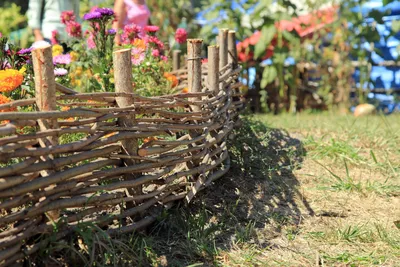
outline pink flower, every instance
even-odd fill
[[[141,31],[141,30],[140,26],[133,24],[129,24],[124,27],[124,32],[123,30],[122,38],[125,43],[130,43],[134,41],[138,36]]]
[[[57,30],[53,30],[52,32],[51,43],[53,45],[60,43],[58,41],[58,37],[59,35]]]
[[[71,58],[70,54],[64,54],[66,55],[61,54],[61,55],[54,56],[53,59],[53,63],[56,64],[70,64],[71,62]]]
[[[160,53],[158,49],[153,49],[152,52],[152,56],[157,57],[161,56],[160,55]]]
[[[166,61],[164,62],[168,62],[168,57],[166,56],[162,56],[164,55],[160,56],[161,60]]]
[[[2,33],[0,31],[0,38],[2,38]]]
[[[155,36],[145,36],[144,41],[147,43],[153,44],[158,47],[159,50],[163,50],[164,48],[164,43],[161,41]]]
[[[133,64],[137,66],[138,65],[144,61],[145,57],[145,51],[143,49],[137,48],[132,48],[131,51],[131,59]]]
[[[67,24],[68,22],[75,21],[75,19],[76,19],[73,11],[71,10],[69,11],[63,11],[61,14],[61,21],[63,24]]]
[[[93,49],[96,48],[96,45],[94,41],[94,37],[92,33],[90,33],[89,37],[87,39],[87,45],[89,49]]]
[[[176,31],[175,35],[175,39],[177,43],[181,44],[185,42],[186,42],[187,38],[187,32],[186,30],[182,28],[178,28]]]
[[[66,30],[69,36],[79,38],[82,36],[82,30],[81,26],[78,22],[74,21],[71,21],[66,24]]]
[[[158,31],[159,29],[159,27],[157,26],[151,25],[146,26],[144,27],[144,31],[150,33],[154,33]]]

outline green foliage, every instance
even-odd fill
[[[266,47],[267,48],[270,44],[270,43],[275,35],[276,31],[276,29],[274,25],[264,25],[261,30],[261,36],[255,47],[254,55],[256,59],[259,58],[265,54]]]
[[[274,81],[277,76],[277,72],[276,67],[272,65],[273,66],[268,66],[264,67],[261,83],[261,88],[265,88],[266,86]]]
[[[0,21],[0,31],[3,35],[8,36],[11,32],[20,28],[25,24],[27,20],[26,16],[21,14],[21,8],[17,5],[14,3],[12,3],[0,8],[0,12],[1,16]]]
[[[190,37],[194,38],[198,38],[199,28],[195,25],[193,23],[195,17],[196,9],[192,5],[192,1],[199,8],[201,8],[201,4],[200,1],[178,0],[173,1],[157,0],[147,0],[146,2],[151,12],[151,24],[156,25],[160,27],[159,35],[161,40],[166,41],[170,41],[171,45],[173,42],[174,44],[173,37],[177,28],[183,28],[187,30]]]

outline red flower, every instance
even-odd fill
[[[182,28],[178,28],[176,31],[175,35],[175,39],[177,43],[181,44],[185,42],[186,42],[187,38],[187,32],[186,30]]]
[[[77,22],[75,21],[71,21],[66,24],[66,30],[69,36],[74,37],[80,38],[82,35],[82,30],[81,25]]]
[[[136,38],[138,38],[139,33],[141,32],[141,28],[137,25],[133,24],[129,24],[124,27],[124,31],[122,37],[125,43],[129,43],[133,42]]]
[[[76,19],[73,11],[71,10],[69,11],[63,11],[61,14],[61,21],[63,24],[67,24],[68,22],[75,21],[75,19]]]
[[[159,50],[163,50],[164,48],[164,43],[161,41],[155,36],[146,36],[144,39],[145,42],[147,43],[151,43],[155,44],[158,48]]]
[[[159,27],[157,26],[151,25],[146,26],[144,27],[144,31],[148,32],[149,33],[154,33],[158,31],[159,29]]]
[[[54,30],[52,31],[51,44],[54,45],[59,43],[58,38],[59,34],[58,36],[58,31],[56,30]]]

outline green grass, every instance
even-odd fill
[[[92,225],[80,225],[78,230],[65,241],[56,242],[35,261],[40,263],[49,262],[67,262],[84,266],[315,266],[317,257],[320,265],[327,266],[396,266],[400,255],[400,233],[398,227],[397,199],[400,194],[400,116],[358,118],[326,114],[277,115],[264,115],[243,117],[243,126],[236,131],[236,138],[230,141],[232,166],[230,172],[194,198],[189,206],[180,205],[162,214],[154,225],[144,232],[127,234],[111,238]]]

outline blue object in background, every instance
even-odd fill
[[[367,17],[372,10],[376,10],[387,13],[387,15],[383,17],[383,24],[375,24],[377,31],[380,36],[380,40],[374,43],[374,47],[380,51],[380,54],[372,50],[371,55],[372,65],[369,84],[365,83],[363,87],[372,90],[382,90],[382,93],[370,93],[368,96],[368,102],[375,105],[379,111],[389,114],[400,111],[400,104],[393,95],[386,94],[385,91],[393,90],[394,94],[400,93],[400,67],[394,66],[387,67],[385,66],[376,66],[385,61],[397,61],[399,58],[400,36],[400,32],[395,34],[394,36],[389,36],[392,32],[392,21],[400,20],[400,2],[398,1],[393,2],[385,6],[383,6],[382,0],[371,0],[360,7],[351,9],[354,12],[361,12],[365,18],[365,23],[370,24],[374,22],[374,19]],[[353,75],[357,87],[360,87],[360,71],[357,67]],[[362,48],[370,52],[370,44],[366,42],[362,44]]]
[[[398,33],[393,36],[389,36],[392,30],[392,21],[400,20],[400,1],[393,2],[385,6],[383,6],[382,0],[371,0],[360,7],[354,8],[351,10],[358,13],[361,9],[363,16],[367,16],[370,11],[375,10],[388,13],[388,15],[383,17],[384,24],[376,24],[376,28],[380,36],[380,41],[374,43],[375,48],[379,49],[380,53],[376,53],[375,51],[371,52],[371,57],[373,65],[379,64],[385,61],[397,61],[399,55],[397,47],[400,45],[400,33]],[[371,79],[372,83],[369,89],[383,89],[387,90],[391,89],[395,91],[400,90],[400,67],[394,67],[372,66],[371,73]],[[353,77],[359,87],[360,73],[359,68],[357,69],[353,75]],[[370,50],[370,44],[366,42],[361,46],[368,51]],[[372,18],[365,17],[365,22],[369,24],[373,22]]]

